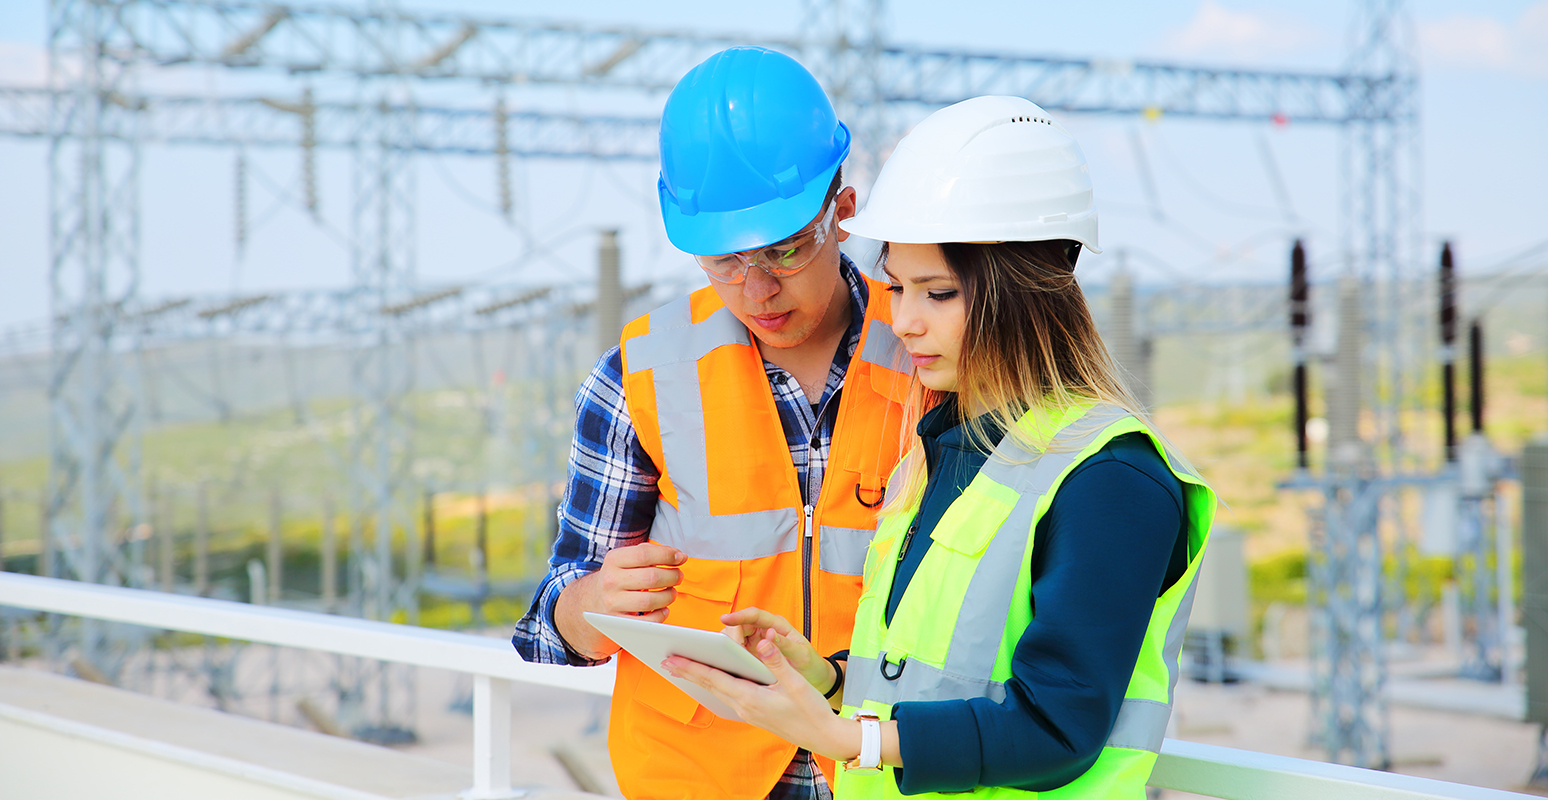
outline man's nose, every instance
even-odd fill
[[[781,287],[779,281],[757,265],[750,265],[743,283],[743,296],[750,301],[760,303],[765,302],[779,292]]]

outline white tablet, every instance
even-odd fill
[[[775,676],[759,659],[723,633],[670,625],[632,618],[585,612],[584,617],[592,626],[702,705],[721,717],[736,721],[743,721],[736,713],[711,692],[695,684],[675,677],[660,667],[661,662],[671,656],[682,656],[763,685],[775,684]]]

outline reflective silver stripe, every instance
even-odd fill
[[[663,500],[659,500],[650,539],[677,548],[694,558],[728,561],[756,559],[797,550],[800,539],[800,512],[792,508],[736,514],[695,516],[684,514]]]
[[[1198,574],[1196,569],[1181,599],[1177,610],[1169,624],[1163,646],[1163,658],[1168,670],[1168,704],[1174,700],[1174,691],[1179,679],[1180,654],[1184,643],[1186,627],[1194,601]],[[1195,555],[1196,560],[1203,557],[1203,551]]]
[[[862,575],[869,544],[874,534],[874,530],[837,527],[822,525],[819,532],[819,569],[826,573],[857,576]]]
[[[887,680],[880,672],[880,659],[851,655],[846,665],[844,695],[844,704],[859,707],[863,699],[890,705],[902,701],[931,701],[969,699],[983,696],[997,703],[1003,701],[1006,695],[1004,683],[958,675],[922,662],[908,661],[902,665],[901,674],[894,680]],[[889,671],[896,671],[897,665],[888,664]]]
[[[1160,753],[1171,711],[1170,706],[1156,701],[1137,699],[1125,699],[1121,706],[1113,728],[1104,746],[1141,750]]]
[[[868,322],[865,344],[860,354],[861,360],[896,372],[909,373],[912,367],[909,357],[901,341],[893,332],[889,324],[874,319]]]
[[[1017,491],[1020,496],[1009,516],[996,532],[976,566],[955,623],[944,669],[959,675],[991,675],[1000,650],[1010,610],[1008,599],[1012,597],[1025,560],[1038,501],[1080,457],[1083,450],[1097,440],[1109,426],[1129,415],[1122,408],[1098,404],[1054,436],[1046,453],[1030,453],[1006,436],[981,471],[989,478]]]
[[[727,308],[720,308],[698,324],[691,324],[691,299],[686,297],[651,312],[651,332],[629,340],[626,345],[629,373],[652,369],[665,470],[677,493],[677,507],[659,500],[651,535],[652,540],[683,550],[690,557],[717,560],[741,560],[765,557],[798,549],[799,513],[791,508],[719,516],[710,512],[703,405],[697,361],[721,345],[750,344],[749,333]]]
[[[659,309],[651,313],[651,332],[629,339],[625,345],[629,374],[681,362],[695,362],[719,347],[729,345],[751,345],[750,332],[727,308],[722,307],[697,324],[690,324],[691,308],[687,297]],[[658,328],[658,315],[661,323]]]
[[[696,517],[710,516],[708,500],[707,452],[698,368],[694,360],[661,365],[653,369],[652,376],[657,402],[658,422],[665,468],[676,491],[678,507],[684,514]]]

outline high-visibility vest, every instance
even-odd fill
[[[747,330],[707,287],[626,325],[622,338],[625,399],[642,447],[660,470],[659,499],[650,539],[688,554],[667,623],[719,631],[721,614],[752,605],[781,615],[807,634],[820,653],[836,652],[849,644],[865,557],[886,480],[899,458],[907,355],[891,328],[887,286],[870,280],[870,296],[861,337],[843,382],[832,442],[820,491],[802,492],[762,359]],[[794,756],[796,747],[756,727],[719,718],[624,651],[619,653],[608,743],[619,787],[630,798],[763,798],[773,788]],[[832,761],[818,759],[827,775],[833,775]]]
[[[980,786],[973,794],[984,796],[1143,800],[1148,779],[1165,734],[1196,577],[1215,508],[1215,494],[1141,422],[1118,407],[1102,404],[1058,410],[1038,422],[1031,412],[1020,423],[1048,448],[1029,453],[1007,435],[958,499],[951,504],[930,535],[933,542],[906,589],[888,626],[884,617],[903,537],[917,507],[882,519],[864,571],[864,585],[847,667],[842,714],[866,707],[888,720],[895,702],[985,698],[1003,702],[1015,648],[1032,619],[1030,561],[1036,527],[1066,476],[1113,438],[1133,431],[1147,434],[1184,487],[1189,560],[1185,574],[1156,600],[1122,705],[1097,761],[1084,775],[1056,790],[1040,793]],[[890,766],[878,774],[842,773],[834,792],[839,799],[901,797]]]

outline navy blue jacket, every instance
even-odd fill
[[[1187,566],[1187,534],[1182,487],[1143,433],[1117,437],[1071,472],[1035,529],[1031,564],[1033,620],[1015,647],[1005,701],[998,703],[985,699],[900,703],[894,706],[904,767],[894,771],[901,793],[966,791],[981,785],[1044,791],[1063,786],[1083,774],[1098,758],[1125,694],[1156,598],[1180,578]],[[954,402],[947,401],[924,416],[917,428],[924,444],[930,477],[917,516],[919,526],[897,570],[886,613],[888,622],[931,542],[929,532],[976,474],[1003,433],[992,428],[988,447],[975,444],[958,420]]]

